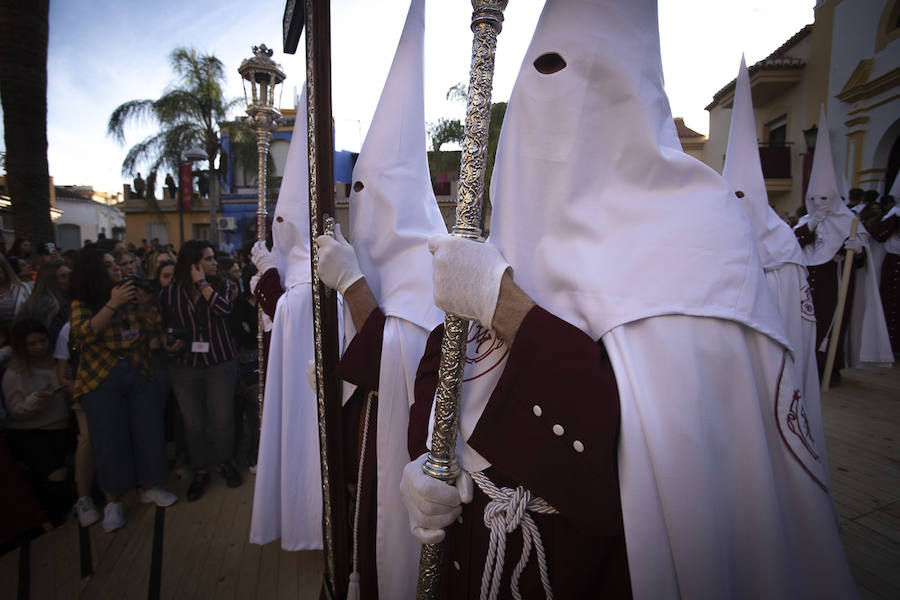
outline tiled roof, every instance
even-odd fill
[[[683,117],[675,117],[674,122],[679,139],[680,138],[701,138],[705,136],[698,132],[691,129],[685,125]]]
[[[808,24],[790,38],[768,56],[749,67],[748,72],[751,77],[757,72],[763,70],[792,69],[803,68],[806,64],[805,60],[787,55],[786,52],[808,36],[812,32],[813,24]],[[735,78],[714,94],[713,100],[705,109],[710,111],[721,99],[725,95],[734,89],[736,79]]]

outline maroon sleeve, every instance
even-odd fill
[[[424,353],[417,370],[414,388],[414,402],[410,409],[408,432],[408,449],[411,461],[427,451],[427,440],[428,422],[435,392],[437,388],[441,344],[445,325],[441,324],[431,332],[427,341]]]
[[[468,443],[498,469],[550,503],[565,517],[594,534],[608,535],[619,534],[622,529],[616,453],[619,428],[619,397],[614,373],[602,343],[597,343],[581,330],[536,306],[527,315],[519,329],[506,366]]]
[[[261,277],[254,292],[264,312],[270,319],[274,319],[277,302],[284,292],[277,269],[270,267]]]
[[[879,242],[884,243],[895,231],[900,220],[897,216],[893,216],[885,221],[879,219],[869,228],[867,228],[874,239]]]
[[[810,230],[807,224],[801,226],[794,229],[795,236],[796,236],[801,247],[803,247],[815,241],[815,237],[814,233]]]
[[[376,307],[368,317],[363,326],[350,343],[344,353],[338,366],[338,375],[341,379],[366,390],[378,390],[379,382],[380,364],[385,320],[385,316],[381,309]]]

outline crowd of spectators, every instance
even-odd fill
[[[186,241],[177,254],[172,245],[143,240],[139,246],[108,238],[86,243],[79,251],[59,252],[52,243],[35,244],[20,238],[7,250],[0,244],[0,477],[9,491],[17,480],[24,485],[44,522],[57,526],[75,517],[85,527],[101,520],[106,532],[126,525],[126,497],[133,492],[138,501],[167,507],[179,499],[167,487],[171,475],[191,478],[186,497],[192,502],[203,496],[216,472],[230,488],[242,485],[242,468],[255,472],[258,438],[256,304],[247,284],[255,271],[245,251],[237,259],[201,240]],[[2,524],[0,542],[16,528]]]

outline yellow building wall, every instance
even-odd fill
[[[152,213],[148,212],[128,212],[126,216],[126,224],[125,241],[139,245],[142,239],[149,240],[153,237],[150,233],[149,223],[158,223],[165,224],[169,242],[179,249],[179,216],[177,212]],[[185,212],[183,216],[185,242],[193,238],[193,224],[209,226],[209,212]]]

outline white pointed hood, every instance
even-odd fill
[[[745,61],[742,57],[735,88],[731,124],[724,168],[722,175],[735,191],[743,193],[740,202],[749,220],[757,241],[764,269],[770,270],[786,263],[805,265],[800,247],[792,230],[769,206],[766,188],[760,161],[748,72]]]
[[[823,104],[820,109],[819,124],[814,157],[805,202],[808,217],[799,224],[808,224],[815,234],[815,241],[804,247],[804,255],[808,265],[815,266],[831,261],[849,235],[854,215],[841,199],[834,168],[828,125]]]
[[[292,134],[272,226],[273,232],[273,252],[276,256],[277,264],[283,287],[288,288],[299,283],[311,283],[310,249],[309,242],[309,200],[307,128],[304,116],[306,112],[306,88],[304,84],[298,106],[298,117]]]
[[[387,80],[353,173],[353,190],[350,197],[350,233],[361,269],[385,315],[403,318],[429,330],[443,320],[443,313],[433,305],[432,258],[425,243],[433,235],[447,232],[434,197],[427,161],[423,87],[424,67],[424,1],[413,1],[411,6]]]
[[[540,305],[597,340],[620,325],[655,316],[674,314],[723,318],[743,323],[790,347],[781,319],[769,289],[747,218],[724,179],[672,143],[673,120],[664,91],[655,0],[573,2],[564,0],[547,0],[512,92],[500,135],[491,186],[492,213],[490,239],[514,269],[515,282]],[[468,440],[499,377],[508,353],[491,345],[492,359],[482,359],[484,333],[471,328],[463,379],[458,441]],[[467,444],[457,444],[458,459],[466,470],[482,470],[489,463]],[[553,54],[566,63],[560,71],[543,73],[562,63]]]
[[[655,0],[575,2],[549,0],[545,6],[511,95],[500,138],[491,189],[493,207],[490,239],[514,268],[516,281],[535,301],[598,339],[617,325],[652,316],[673,313],[726,318],[743,322],[785,343],[786,339],[757,254],[755,238],[729,187],[716,172],[672,146],[673,120],[663,83]],[[549,53],[557,53],[567,64],[562,70],[544,75],[534,62]]]

